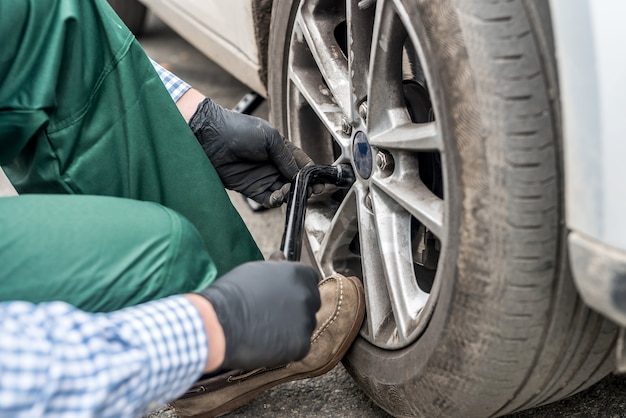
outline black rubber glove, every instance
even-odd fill
[[[316,325],[315,314],[320,307],[320,297],[318,288],[319,276],[314,268],[300,263],[293,263],[264,261],[247,263],[232,270],[200,293],[211,302],[224,331],[226,343],[225,358],[221,368],[250,370],[261,367],[270,367],[284,364],[302,359],[310,350],[310,339]]]
[[[289,192],[289,183],[298,170],[313,163],[306,153],[287,140],[267,122],[259,118],[227,110],[207,98],[200,105],[190,120],[189,125],[215,168],[226,188],[237,191],[252,199],[266,207],[278,207],[287,200]]]

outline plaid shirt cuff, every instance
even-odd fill
[[[164,68],[156,62],[150,58],[152,64],[162,81],[168,91],[174,102],[177,102],[183,94],[187,92],[191,87],[188,83],[185,82],[169,71]]]
[[[151,378],[144,382],[146,392],[150,394],[152,404],[147,409],[153,409],[183,394],[202,374],[208,358],[208,344],[204,324],[195,306],[184,296],[174,296],[165,299],[125,309],[112,315],[113,322],[119,320],[128,336],[133,338],[139,346],[143,347],[150,360],[144,363],[151,369],[148,374]]]
[[[166,298],[107,314],[92,314],[81,311],[63,302],[44,303],[37,305],[24,302],[5,302],[0,304],[0,416],[23,417],[41,416],[52,417],[82,416],[117,417],[136,416],[178,397],[200,377],[208,358],[208,343],[203,321],[194,305],[182,295]]]

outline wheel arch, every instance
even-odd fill
[[[268,89],[268,67],[269,41],[272,11],[274,0],[252,0],[252,10],[255,33],[255,37],[257,45],[258,55],[260,65],[259,70],[259,77],[263,85]]]

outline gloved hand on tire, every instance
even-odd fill
[[[284,138],[277,130],[264,120],[256,117],[235,112],[225,109],[208,98],[202,101],[189,121],[189,125],[215,168],[226,188],[237,191],[268,208],[278,207],[288,199],[290,181],[298,170],[314,163],[306,153]]]
[[[266,261],[246,263],[227,273],[209,287],[199,293],[211,303],[223,328],[226,344],[222,369],[239,369],[248,370],[285,364],[302,359],[310,350],[310,339],[316,325],[315,313],[320,309],[320,296],[318,288],[319,276],[314,268],[304,264]]]

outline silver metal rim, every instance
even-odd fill
[[[287,105],[289,138],[315,157],[317,163],[351,164],[358,179],[347,193],[330,188],[310,202],[305,225],[306,236],[315,262],[326,276],[335,272],[359,275],[365,285],[367,316],[360,335],[373,345],[386,349],[400,349],[413,343],[424,330],[436,304],[442,278],[440,265],[446,257],[446,245],[449,241],[447,201],[424,182],[420,168],[420,155],[436,154],[445,168],[445,148],[437,110],[437,98],[431,93],[432,113],[430,121],[414,122],[407,108],[404,86],[407,70],[407,44],[419,60],[423,84],[429,85],[430,73],[418,36],[400,0],[380,0],[367,9],[368,2],[348,0],[339,5],[334,0],[302,0],[295,18],[289,49],[287,72]],[[426,252],[430,258],[438,247],[431,286],[424,286],[421,277],[426,270],[422,264]],[[441,170],[443,191],[448,190],[446,170]],[[409,78],[419,78],[414,69]]]

